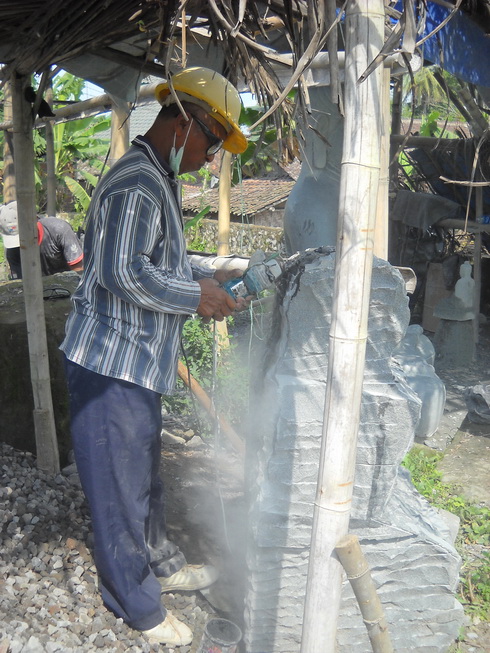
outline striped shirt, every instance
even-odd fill
[[[187,256],[177,184],[169,168],[157,152],[143,137],[139,136],[133,142],[132,146],[100,181],[94,194],[87,216],[87,228],[84,243],[84,273],[80,284],[73,296],[73,309],[67,321],[65,338],[60,348],[70,360],[99,374],[128,381],[163,394],[172,394],[175,384],[180,333],[186,317],[195,312],[200,301],[200,286],[194,279],[213,276],[214,271],[191,264]]]

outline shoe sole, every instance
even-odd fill
[[[204,586],[200,584],[188,585],[185,586],[176,584],[172,585],[165,585],[161,584],[162,591],[166,592],[171,591],[196,591],[200,590],[205,589],[211,586],[215,581],[205,585]]]
[[[185,585],[176,583],[168,585],[169,584],[164,584],[164,578],[160,577],[158,579],[164,592],[173,591],[196,591],[206,589],[215,583],[218,579],[218,574],[216,577],[209,581],[204,584],[200,583],[188,584]]]

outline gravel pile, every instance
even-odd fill
[[[0,653],[63,653],[93,651],[145,653],[152,651],[191,653],[197,649],[203,629],[213,610],[198,594],[165,594],[164,603],[177,617],[185,621],[194,630],[194,640],[191,646],[172,649],[148,642],[138,631],[134,631],[104,607],[97,589],[97,577],[90,550],[90,521],[84,497],[75,474],[69,474],[70,468],[55,477],[48,476],[36,468],[34,456],[0,443]]]

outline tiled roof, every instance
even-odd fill
[[[240,184],[232,187],[230,195],[230,210],[232,214],[250,216],[275,206],[286,201],[295,182],[293,181],[256,179],[258,180],[245,180]],[[183,209],[187,212],[198,212],[209,205],[212,213],[218,212],[219,200],[219,192],[218,187],[208,190],[203,193],[200,187],[184,184]]]
[[[140,105],[135,108],[131,114],[129,123],[130,137],[130,142],[138,135],[143,135],[152,125],[161,107],[156,101],[152,101]]]

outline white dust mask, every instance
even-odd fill
[[[169,158],[169,165],[172,170],[176,176],[179,174],[182,159],[186,143],[190,132],[190,128],[192,124],[193,118],[191,118],[185,140],[183,144],[180,149],[176,153],[175,146],[176,138],[176,134],[174,134],[174,138],[173,145],[170,151]]]

